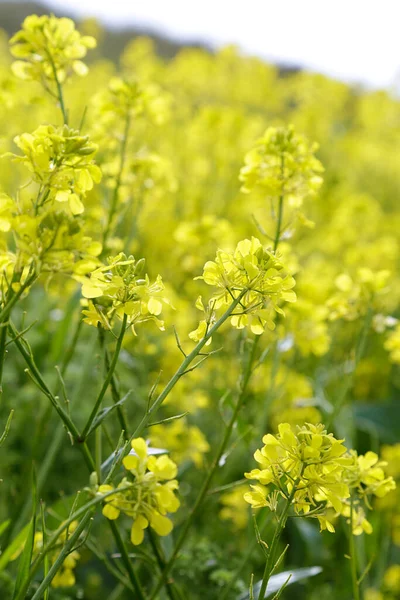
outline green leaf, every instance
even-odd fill
[[[322,567],[316,566],[303,568],[295,569],[291,571],[285,571],[272,576],[269,581],[265,597],[265,599],[269,598],[272,594],[279,594],[273,597],[278,599],[281,592],[288,586],[292,584],[320,574],[322,571]],[[260,581],[253,585],[255,596],[259,593],[261,586],[261,581]],[[249,600],[249,594],[245,593],[238,598],[238,600]]]
[[[0,525],[0,537],[3,533],[8,527],[11,522],[11,520],[9,519],[5,521]]]
[[[33,496],[32,507],[33,505],[32,514],[32,518],[29,526],[28,533],[25,543],[24,548],[19,561],[16,581],[13,596],[13,600],[27,591],[29,584],[29,577],[34,545],[34,540],[36,528],[37,493],[36,476],[35,470],[33,468],[32,477],[32,492]]]
[[[120,400],[111,406],[106,407],[99,411],[86,435],[88,436],[108,417],[110,413],[118,407],[122,406],[128,398],[132,392],[130,389],[127,394]]]
[[[2,553],[0,557],[0,572],[3,571],[8,564],[14,558],[12,558],[25,543],[27,537],[30,524],[27,524],[21,531],[7,547]]]

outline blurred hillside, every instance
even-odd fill
[[[128,42],[136,37],[145,35],[152,38],[154,41],[157,53],[164,58],[171,58],[182,48],[183,44],[164,36],[159,33],[142,28],[129,26],[123,29],[105,28],[101,41],[101,47],[102,55],[116,62],[124,47]],[[31,14],[43,15],[52,12],[57,16],[67,16],[74,18],[67,8],[61,12],[53,9],[45,3],[30,2],[4,1],[0,0],[0,28],[3,29],[10,35],[14,34],[20,27],[21,23],[25,17]],[[184,46],[206,48],[205,44],[193,42]]]
[[[154,41],[156,53],[160,56],[167,59],[174,57],[183,47],[202,48],[206,50],[213,51],[204,43],[196,40],[183,43],[163,35],[159,32],[145,28],[130,26],[123,28],[109,28],[103,24],[101,39],[96,35],[99,45],[99,53],[104,57],[116,62],[128,42],[137,37],[142,36],[150,37]],[[60,17],[65,16],[70,17],[79,22],[76,18],[68,9],[61,11],[52,9],[49,4],[40,2],[20,2],[16,0],[0,0],[0,28],[4,30],[11,36],[18,30],[25,17],[31,14],[43,15],[51,12]],[[295,65],[277,65],[281,75],[301,71],[299,67]]]

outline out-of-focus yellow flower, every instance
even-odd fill
[[[256,187],[261,187],[267,196],[276,197],[284,197],[292,207],[300,207],[304,197],[316,193],[323,182],[321,174],[324,170],[321,163],[314,155],[318,147],[317,144],[310,144],[306,138],[295,133],[293,126],[285,128],[269,128],[251,151],[245,156],[245,164],[240,173],[240,179],[243,183],[242,191],[249,192]]]
[[[208,452],[210,447],[203,433],[197,426],[188,424],[185,418],[181,418],[172,421],[170,424],[162,424],[153,426],[150,431],[150,438],[152,447],[167,447],[169,450],[173,459],[180,463],[186,460],[191,460],[197,468],[201,468],[204,454]]]
[[[11,52],[18,60],[13,63],[12,67],[14,74],[23,79],[36,80],[42,83],[46,86],[55,84],[56,78],[60,83],[64,82],[72,71],[79,75],[87,75],[88,68],[81,59],[86,56],[87,50],[96,46],[96,40],[90,36],[82,36],[75,28],[75,24],[71,19],[45,15],[41,16],[31,15],[24,20],[21,29],[10,39]]]
[[[219,513],[219,516],[222,520],[231,521],[236,529],[244,529],[247,525],[249,516],[247,503],[244,500],[244,495],[248,489],[246,485],[241,485],[222,494],[220,500],[222,507]]]

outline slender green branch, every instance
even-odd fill
[[[357,561],[355,545],[354,541],[353,526],[354,508],[353,495],[351,495],[350,502],[350,521],[349,544],[349,549],[351,565],[351,571],[353,594],[353,600],[360,600],[360,589],[357,572]]]
[[[110,205],[106,226],[103,234],[103,238],[102,242],[103,246],[103,254],[106,249],[108,239],[111,230],[112,222],[118,206],[119,193],[121,185],[123,170],[125,165],[126,157],[127,144],[129,136],[130,120],[130,113],[128,109],[127,111],[123,136],[121,143],[120,154],[120,164]]]
[[[206,496],[215,473],[219,466],[221,458],[225,452],[231,436],[233,428],[246,397],[247,386],[250,379],[257,346],[260,336],[257,336],[254,341],[246,367],[245,371],[239,385],[239,391],[236,405],[225,431],[224,435],[212,464],[204,481],[194,506],[182,529],[172,554],[165,566],[160,578],[151,596],[151,600],[155,598],[162,585],[165,583],[167,577],[173,566],[181,548],[186,540],[187,535],[200,508]]]
[[[89,511],[82,519],[75,530],[62,547],[60,553],[32,598],[32,600],[40,600],[43,596],[44,591],[49,587],[57,572],[67,557],[73,550],[77,543],[81,534],[92,517],[93,512]]]
[[[118,528],[114,521],[109,521],[110,527],[117,545],[121,553],[122,559],[128,573],[129,578],[136,592],[138,600],[145,600],[146,596],[142,588],[139,580],[132,566],[126,546],[122,538]]]
[[[280,538],[286,523],[291,505],[295,494],[297,490],[297,485],[302,474],[294,483],[291,493],[285,502],[285,505],[281,514],[273,536],[271,544],[269,548],[267,560],[259,593],[258,600],[264,600],[269,580],[275,567],[275,559]]]
[[[9,325],[9,330],[17,348],[28,366],[29,373],[39,388],[47,397],[59,415],[67,429],[75,441],[82,439],[79,431],[69,415],[62,407],[45,382],[39,370],[34,361],[32,354],[26,348],[23,342],[23,338],[18,336],[18,332],[10,320]],[[88,466],[91,471],[95,471],[95,466],[85,442],[78,445],[80,445],[83,455]]]
[[[118,337],[116,346],[106,379],[104,381],[101,389],[91,413],[82,433],[81,440],[84,441],[87,436],[91,426],[100,408],[101,403],[112,379],[118,360],[127,326],[128,315],[124,314],[120,332]]]
[[[54,62],[53,58],[50,52],[46,52],[48,57],[52,68],[54,79],[56,84],[57,92],[57,97],[60,104],[60,108],[62,113],[64,125],[68,125],[68,116],[65,105],[64,100],[63,93],[63,89],[58,77],[56,68]]]
[[[216,323],[209,329],[204,337],[200,340],[191,353],[186,356],[177,370],[165,387],[155,400],[144,416],[134,432],[133,437],[139,436],[147,426],[151,419],[158,410],[171,391],[190,366],[193,361],[200,353],[207,342],[230,316],[236,307],[247,292],[245,288],[232,303]]]

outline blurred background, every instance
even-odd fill
[[[325,74],[338,79],[372,89],[389,88],[398,91],[400,84],[400,60],[398,34],[400,3],[396,0],[382,0],[378,3],[373,0],[340,0],[322,3],[318,0],[252,0],[231,2],[227,0],[204,0],[195,4],[181,0],[143,0],[139,1],[117,0],[48,0],[44,2],[6,1],[0,0],[0,26],[10,34],[16,31],[24,17],[31,13],[42,14],[52,11],[58,16],[71,16],[78,20],[94,16],[106,29],[104,53],[116,61],[127,41],[136,35],[149,35],[155,39],[158,52],[165,57],[174,56],[182,45],[201,46],[213,49],[229,44],[235,44],[245,53],[261,57],[280,66],[284,70],[305,69]]]

